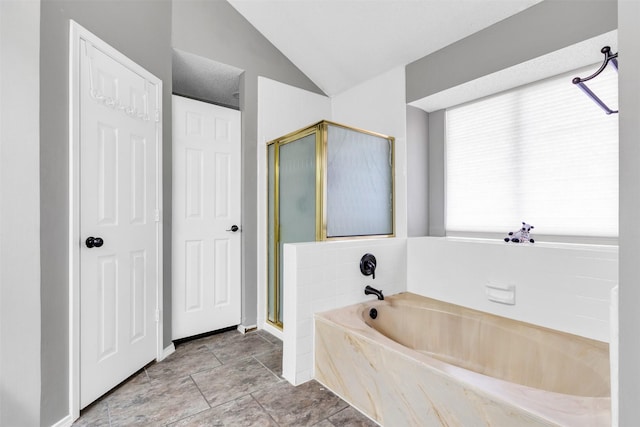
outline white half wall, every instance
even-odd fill
[[[304,90],[263,77],[258,77],[258,136],[257,153],[258,175],[257,197],[258,263],[256,283],[258,292],[257,325],[260,329],[265,328],[282,339],[281,332],[266,323],[267,255],[267,142],[322,120],[331,118],[331,101],[328,97]]]
[[[618,248],[614,246],[555,244],[546,243],[518,244],[476,239],[461,239],[441,237],[417,237],[407,239],[407,290],[414,293],[506,317],[606,342],[610,341],[610,311],[611,292],[618,282]],[[507,305],[489,301],[486,287],[487,283],[498,287],[515,286],[515,305]]]
[[[283,377],[296,386],[312,379],[314,374],[313,317],[315,313],[375,299],[375,296],[365,295],[363,290],[367,284],[384,291],[384,295],[392,295],[406,290],[406,239],[391,238],[387,239],[336,241],[290,244],[284,245],[283,299],[284,317]],[[366,253],[372,253],[377,259],[376,278],[363,276],[360,270],[360,259]]]
[[[395,217],[396,237],[407,237],[407,213],[406,142],[406,112],[405,71],[404,67],[397,67],[381,75],[337,95],[332,98],[333,121],[347,125],[395,137]]]
[[[40,426],[41,382],[41,316],[40,293],[40,237],[39,128],[40,88],[39,84],[40,44],[40,1],[0,1],[0,426]]]

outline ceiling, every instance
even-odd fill
[[[239,93],[240,77],[243,71],[234,67],[176,49],[172,53],[172,92],[177,95],[185,96],[194,99],[217,104],[239,110]]]
[[[287,57],[321,89],[329,96],[333,96],[394,68],[405,65],[438,50],[521,11],[542,0],[228,0],[230,4]]]

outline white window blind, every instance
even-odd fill
[[[448,109],[446,115],[446,232],[506,232],[516,229],[522,220],[535,226],[535,232],[540,234],[573,236],[618,237],[618,114],[608,115],[571,82],[572,77],[590,75],[596,68],[590,67],[547,79],[473,102]],[[610,65],[603,73],[587,84],[612,109],[617,109],[617,74]]]

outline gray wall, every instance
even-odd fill
[[[247,326],[256,325],[257,319],[257,221],[262,219],[257,218],[257,119],[257,77],[262,76],[317,93],[323,92],[273,46],[232,7],[226,1],[176,0],[173,4],[173,47],[191,53],[242,69],[244,73],[241,82],[240,106],[242,113],[242,174],[243,178],[242,215],[242,283],[243,304],[242,309],[242,325]]]
[[[635,1],[619,1],[619,52],[620,56],[619,87],[620,182],[619,253],[619,419],[619,426],[637,426],[640,419],[640,330],[640,261],[640,228],[637,223],[640,215],[640,136],[640,79],[640,3]]]
[[[54,424],[67,415],[69,406],[68,395],[69,328],[68,223],[68,56],[69,18],[74,20],[163,80],[163,145],[164,303],[164,347],[171,343],[171,127],[172,46],[245,70],[241,83],[241,108],[243,112],[243,325],[256,325],[256,222],[256,206],[257,76],[261,75],[319,93],[319,89],[225,1],[176,1],[173,11],[171,0],[138,1],[134,0],[41,0],[40,51],[40,162],[41,268],[42,276],[40,291],[43,303],[41,309],[41,426]],[[175,19],[175,41],[172,45],[172,23]]]
[[[546,54],[617,28],[617,0],[570,1],[566,0],[546,0],[521,12],[410,64],[406,68],[407,103],[421,98]]]
[[[408,237],[428,236],[428,198],[424,196],[428,193],[428,174],[429,168],[425,167],[428,161],[428,114],[422,110],[411,106],[407,106],[406,115],[407,141],[407,170],[412,171],[407,183],[407,233]]]
[[[39,223],[39,113],[39,48],[40,2],[10,1],[0,1],[0,152],[0,426],[37,426],[40,418],[40,314]]]
[[[408,103],[503,69],[532,59],[613,30],[617,29],[617,2],[612,0],[572,1],[562,0],[546,0],[519,13],[406,66],[406,96]],[[429,235],[442,236],[445,232],[444,156],[445,118],[444,110],[429,113]],[[408,170],[410,181],[415,170]]]
[[[41,405],[41,425],[47,426],[55,423],[68,414],[69,401],[69,343],[68,208],[69,195],[68,188],[68,96],[69,18],[74,20],[163,80],[163,109],[164,231],[164,260],[170,260],[171,236],[171,47],[171,3],[167,0],[142,1],[94,0],[75,1],[43,0],[41,6],[40,119],[41,141],[40,145],[41,179],[41,288],[42,310],[41,324],[42,338],[41,361],[42,374]],[[164,263],[165,324],[165,346],[170,343],[171,307],[171,277],[170,262]]]
[[[445,110],[440,110],[429,114],[429,141],[428,145],[429,159],[428,165],[429,175],[429,189],[428,193],[429,197],[429,236],[444,236],[445,234]]]

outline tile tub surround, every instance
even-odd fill
[[[400,333],[399,339],[424,351],[417,351],[392,340],[365,323],[370,307],[378,307],[379,315],[375,322],[384,320],[388,309],[396,309],[404,314],[414,311],[410,306],[430,300],[413,294],[402,294],[385,300],[351,306],[315,315],[315,377],[320,382],[382,425],[477,426],[610,426],[610,399],[608,395],[608,360],[596,361],[606,344],[595,342],[595,349],[590,346],[590,339],[580,343],[571,342],[564,345],[581,347],[583,351],[575,360],[601,371],[592,382],[586,379],[589,369],[574,371],[573,379],[579,381],[578,385],[567,384],[568,375],[557,384],[548,383],[543,386],[565,392],[548,391],[495,378],[447,363],[442,360],[456,358],[456,348],[464,353],[464,348],[455,343],[456,328],[477,316],[477,312],[437,301],[433,309],[446,314],[440,320],[434,319],[436,330],[451,329],[452,333],[439,335],[440,349],[424,348],[435,343],[420,342],[428,324],[423,320],[392,319],[387,332]],[[549,341],[556,332],[535,327],[503,318],[497,329],[516,327],[513,337],[541,335],[535,340]],[[519,376],[523,372],[529,372],[527,357],[534,361],[543,354],[530,347],[503,374]],[[486,347],[501,355],[510,354],[509,343],[495,342]],[[477,321],[476,329],[481,337],[488,340],[487,330],[496,326]],[[548,360],[538,376],[553,376],[557,371]],[[451,351],[453,355],[440,354],[435,358],[426,353],[430,351]],[[466,348],[467,353],[479,350],[477,341]],[[523,347],[523,341],[515,341],[515,354]],[[447,318],[451,325],[441,323]],[[448,316],[457,311],[460,316]],[[474,328],[468,322],[464,328]]]
[[[292,384],[299,385],[313,378],[313,314],[320,312],[374,299],[377,297],[363,294],[365,286],[370,285],[383,291],[385,296],[406,291],[406,239],[398,238],[384,238],[380,239],[363,239],[292,244],[284,244],[283,294],[284,306],[284,325],[283,376]],[[369,276],[363,276],[360,270],[360,259],[366,253],[372,253],[377,258],[376,279]]]
[[[326,427],[349,425],[371,427],[376,425],[314,380],[294,388],[281,377],[282,365],[282,342],[264,331],[251,332],[245,335],[233,330],[178,344],[174,353],[162,362],[151,364],[84,410],[73,426],[123,426],[134,425],[165,426],[311,426],[316,425]]]
[[[506,317],[602,341],[609,342],[610,328],[609,309],[612,289],[618,284],[618,248],[614,246],[549,243],[537,240],[534,244],[509,244],[501,240],[471,239],[444,237],[417,237],[407,239],[407,291],[425,296]],[[515,286],[515,305],[507,305],[489,301],[486,285]]]

